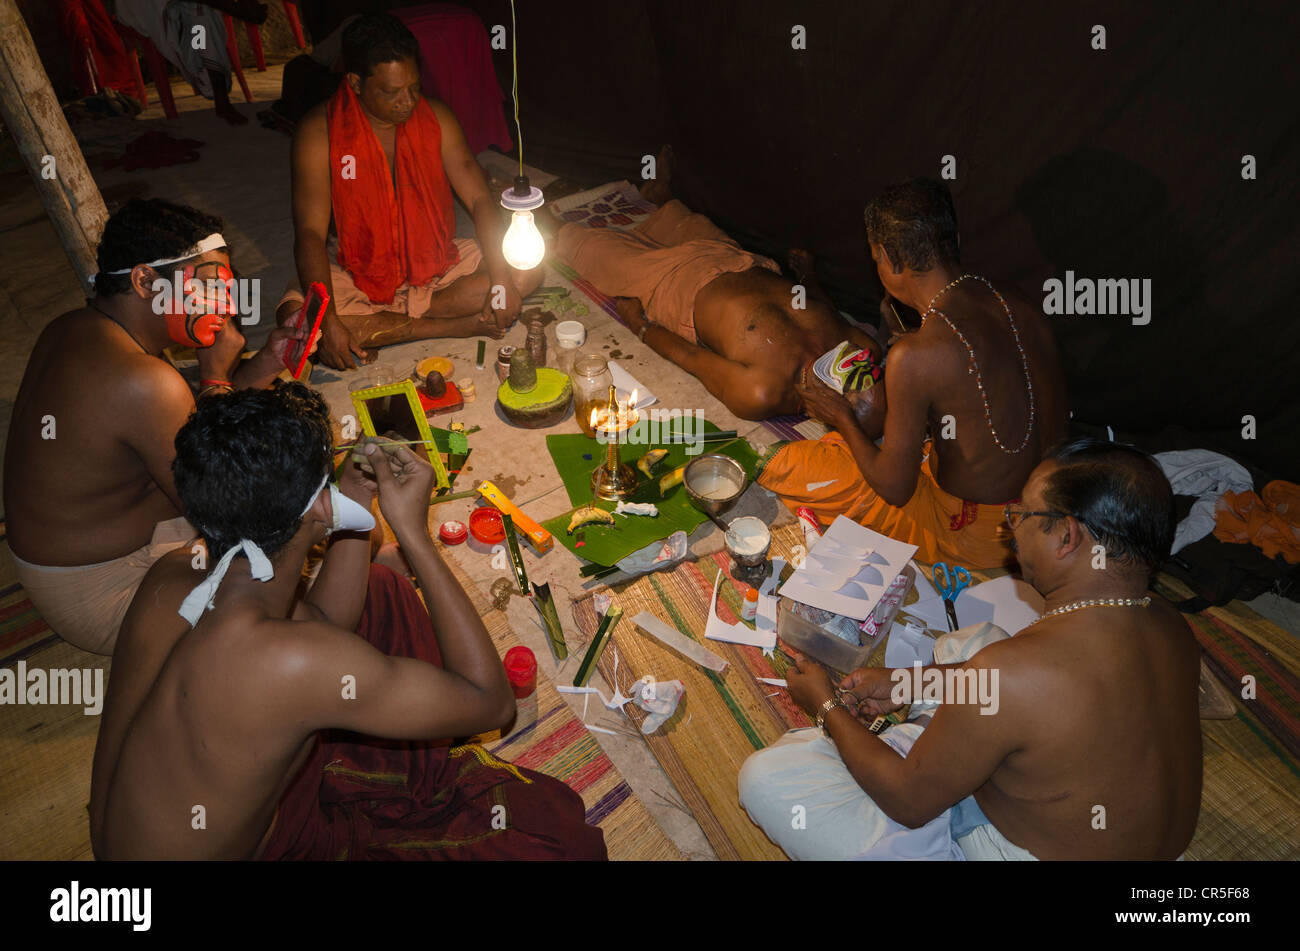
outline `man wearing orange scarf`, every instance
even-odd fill
[[[366,348],[428,338],[503,334],[518,316],[522,299],[539,284],[543,271],[517,272],[502,258],[502,217],[454,114],[441,102],[421,95],[417,41],[401,21],[388,15],[358,17],[344,31],[342,42],[345,79],[330,101],[308,112],[299,125],[293,143],[293,206],[298,284],[288,289],[276,312],[283,323],[301,306],[303,288],[320,281],[330,294],[318,354],[326,366],[346,370],[375,358]],[[454,192],[472,215],[479,241],[455,238]]]

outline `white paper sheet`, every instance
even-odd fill
[[[704,636],[708,639],[757,647],[767,652],[774,650],[776,643],[776,634],[775,630],[769,632],[752,629],[740,622],[728,623],[721,620],[716,614],[716,603],[723,574],[720,570],[717,575]]]
[[[783,678],[771,678],[757,677],[756,680],[765,684],[789,689],[788,688],[787,680]]]
[[[608,364],[616,391],[616,399],[621,403],[627,403],[634,389],[638,391],[637,402],[637,409],[643,409],[657,402],[657,396],[617,363],[609,360]]]
[[[889,585],[899,574],[916,551],[917,546],[900,542],[864,527],[843,516],[838,516],[805,560],[804,565],[780,588],[780,594],[797,601],[860,621],[866,619]]]
[[[959,627],[986,622],[994,623],[1013,636],[1041,615],[1044,599],[1027,583],[1010,575],[969,587],[959,594],[954,603]],[[928,580],[918,572],[917,589],[923,593],[918,601],[902,608],[902,612],[924,622],[930,630],[939,633],[947,632],[948,624],[943,601]]]
[[[1044,606],[1044,598],[1030,585],[1021,579],[1008,575],[975,585],[963,592],[955,603],[959,620],[963,626],[987,620],[1007,631],[1008,635],[1015,635],[1041,616]]]

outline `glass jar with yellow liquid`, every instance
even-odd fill
[[[590,420],[592,408],[603,410],[608,407],[609,389],[613,382],[607,359],[599,354],[587,352],[579,355],[575,360],[570,376],[572,385],[575,414],[579,426],[586,435],[594,437],[595,433]]]

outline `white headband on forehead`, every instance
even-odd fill
[[[242,550],[249,559],[251,576],[265,583],[274,577],[274,571],[269,559],[256,543],[247,539],[243,539],[224,554],[211,573],[187,595],[177,612],[193,627],[206,610],[213,608],[215,595],[235,556]],[[329,531],[371,531],[375,526],[375,521],[369,510],[343,495],[329,481],[328,471],[299,515],[300,519],[307,514],[327,485],[331,494],[332,526]]]
[[[190,249],[176,257],[159,259],[125,268],[104,272],[111,275],[116,275],[130,273],[136,266],[143,266],[154,268],[177,263],[191,259],[205,253],[222,248],[227,246],[227,242],[220,233],[213,233],[203,239]]]

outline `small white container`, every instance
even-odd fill
[[[568,345],[579,347],[585,342],[586,334],[586,328],[581,322],[573,320],[559,321],[555,326],[555,330],[557,345],[561,347]]]

